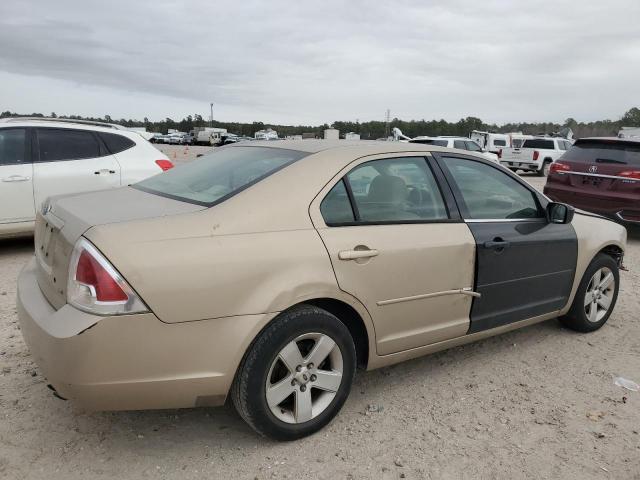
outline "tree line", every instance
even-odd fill
[[[601,120],[590,122],[579,122],[569,117],[563,124],[551,122],[531,123],[508,123],[500,125],[484,123],[480,118],[470,116],[455,122],[449,122],[445,120],[403,120],[395,118],[388,123],[381,121],[356,122],[348,121],[335,121],[331,126],[339,130],[342,135],[348,132],[359,133],[362,139],[375,139],[387,137],[394,127],[398,127],[405,135],[412,137],[423,135],[437,136],[442,135],[468,136],[472,130],[479,130],[504,133],[521,131],[526,134],[548,134],[557,132],[564,127],[571,127],[575,137],[596,136],[616,136],[622,126],[631,126],[640,127],[640,108],[635,107],[628,110],[619,120]],[[171,129],[187,132],[197,127],[214,126],[239,135],[253,136],[256,131],[268,128],[276,130],[280,137],[310,133],[322,138],[323,129],[329,128],[330,124],[316,125],[282,125],[259,122],[246,123],[217,121],[209,122],[200,115],[190,115],[178,121],[169,118],[159,121],[150,121],[146,116],[143,120],[125,119],[115,119],[108,115],[101,117],[84,117],[76,115],[58,116],[53,111],[48,117],[114,123],[129,127],[145,127],[148,131],[164,133]],[[0,118],[21,116],[46,117],[42,113],[20,114],[9,111],[0,112]]]

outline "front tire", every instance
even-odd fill
[[[231,392],[233,403],[240,416],[258,433],[279,440],[294,440],[317,432],[332,420],[345,402],[350,390],[356,367],[356,356],[354,342],[346,326],[337,317],[322,309],[308,305],[300,305],[281,314],[259,334],[240,365]]]
[[[607,321],[615,306],[619,290],[619,270],[617,262],[610,256],[600,253],[594,259],[586,270],[578,288],[571,308],[567,314],[560,318],[560,322],[566,327],[579,332],[590,332],[601,328]]]

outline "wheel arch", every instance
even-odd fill
[[[354,307],[343,301],[332,298],[314,298],[301,303],[312,305],[327,311],[335,316],[347,327],[353,339],[356,351],[357,367],[366,369],[369,361],[370,343],[370,339],[365,322],[362,317]]]

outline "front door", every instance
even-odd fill
[[[37,151],[34,162],[34,192],[36,209],[48,196],[120,187],[120,166],[115,157],[108,152],[94,133],[90,131],[77,129],[47,128],[37,128],[35,147]]]
[[[28,129],[24,128],[1,128],[0,133],[0,224],[12,223],[33,222],[35,217],[33,190],[33,167],[29,153]]]
[[[337,183],[327,187],[328,193],[319,196],[314,223],[329,253],[339,287],[365,305],[374,322],[378,354],[385,355],[465,335],[468,329],[472,296],[475,244],[467,226],[462,222],[454,205],[449,205],[444,199],[432,170],[424,157],[403,157],[366,161],[351,167]]]
[[[541,197],[519,179],[498,166],[477,160],[444,156],[439,158],[439,163],[445,172],[457,198],[461,212],[475,239],[477,251],[476,290],[482,296],[474,300],[471,312],[471,323],[469,334],[561,310],[568,301],[575,273],[577,258],[577,238],[572,225],[551,224],[547,221]]]

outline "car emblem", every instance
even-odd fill
[[[598,167],[594,165],[595,166],[590,166],[588,170],[591,173],[596,173],[598,169]]]

